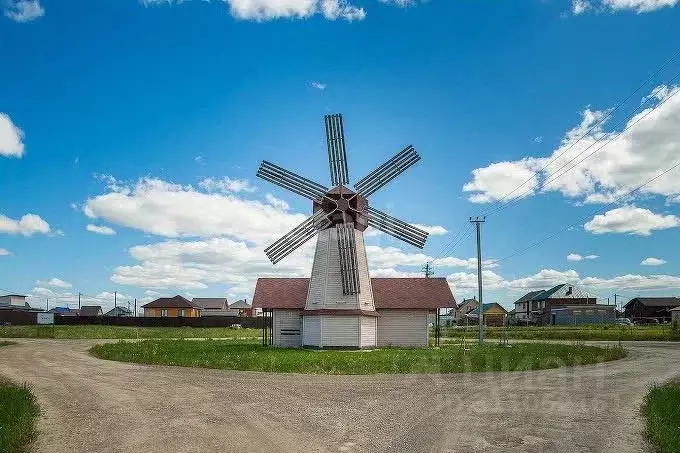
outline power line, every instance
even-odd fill
[[[631,195],[647,185],[665,175],[676,168],[680,167],[680,160],[672,166],[631,191],[618,197],[611,202],[607,203],[601,208],[578,220],[578,221],[564,227],[537,241],[502,258],[497,261],[499,263],[524,253],[532,248],[537,246],[570,229],[579,224],[588,218],[603,212],[608,206],[616,203],[620,200]]]
[[[541,173],[560,157],[565,154],[594,130],[602,125],[611,118],[612,114],[624,104],[626,103],[641,90],[644,86],[665,69],[669,66],[671,62],[680,56],[680,49],[662,64],[660,68],[644,80],[640,85],[627,95],[624,99],[619,101],[609,112],[598,121],[591,125],[585,133],[579,137],[576,141],[572,143],[563,151],[549,160],[537,173]],[[534,179],[533,175],[512,190],[501,197],[497,202],[501,202],[516,191]],[[491,215],[488,212],[484,215]],[[515,199],[520,198],[521,197],[515,197]],[[672,80],[678,76],[676,75]]]
[[[622,134],[629,130],[652,113],[666,102],[679,93],[680,89],[677,89],[655,106],[646,112],[632,123],[627,125],[620,133],[619,135],[610,137],[606,142],[582,159],[564,171],[552,176],[542,183],[544,187],[549,183],[558,179],[601,150],[606,146],[616,139]],[[512,201],[493,210],[486,215],[490,216],[504,210],[516,203],[525,195],[534,190],[531,189],[522,193]],[[602,136],[556,170],[559,171],[567,165],[571,163],[591,148],[591,147],[603,140]],[[680,76],[680,71],[671,79],[671,83]],[[623,123],[622,120],[619,125]]]

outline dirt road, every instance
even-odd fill
[[[86,352],[97,340],[16,340],[21,344],[0,348],[0,374],[32,385],[44,414],[39,424],[38,452],[123,452],[354,451],[544,452],[646,452],[638,409],[650,383],[664,381],[680,374],[680,344],[629,344],[630,357],[614,363],[534,372],[437,375],[329,376],[254,373],[129,364],[98,360]]]

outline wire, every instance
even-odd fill
[[[680,89],[677,89],[652,108],[648,110],[641,116],[637,118],[634,122],[629,124],[618,134],[609,138],[606,142],[582,159],[561,173],[552,176],[543,183],[544,188],[549,183],[558,179],[601,150],[613,141],[620,137],[620,135],[628,131],[652,113],[661,106],[680,92]],[[493,211],[486,215],[490,216],[506,209],[519,201],[525,194],[529,193],[529,191],[524,191],[519,197],[508,203],[500,206]],[[594,145],[600,142],[603,138],[600,138],[587,147],[556,170],[558,171],[575,160],[577,158],[582,155]],[[680,71],[671,80],[671,82],[680,76]],[[623,123],[622,120],[619,124]]]
[[[552,163],[565,154],[597,128],[602,125],[611,118],[613,113],[624,104],[626,103],[634,96],[650,81],[670,65],[670,63],[680,55],[680,50],[679,50],[665,61],[658,70],[648,77],[635,89],[627,95],[624,99],[620,101],[601,119],[589,127],[587,131],[560,153],[552,158],[539,170],[535,173],[540,173],[547,169]],[[534,175],[526,180],[512,190],[501,197],[497,202],[502,202],[510,195],[534,179]],[[515,200],[521,198],[524,192],[518,197],[514,197]],[[670,80],[673,80],[678,77],[679,73]],[[488,216],[494,212],[482,214]]]
[[[576,222],[558,230],[543,238],[498,260],[497,262],[499,263],[524,253],[532,248],[537,246],[558,235],[572,228],[586,219],[602,212],[610,205],[617,203],[620,200],[631,195],[656,180],[665,175],[676,168],[680,166],[680,160],[672,166],[631,191],[618,197],[611,202],[607,203],[601,208],[591,213],[587,216],[585,216]]]

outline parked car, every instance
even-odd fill
[[[634,323],[628,318],[618,318],[615,320],[615,324],[625,326],[632,326]]]
[[[633,318],[632,322],[636,325],[642,325],[659,324],[659,323],[658,319],[654,318]]]

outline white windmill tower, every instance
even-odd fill
[[[419,161],[420,157],[413,147],[409,146],[354,184],[355,192],[346,187],[349,182],[342,115],[325,115],[326,133],[332,189],[266,161],[261,164],[257,176],[307,198],[313,201],[313,215],[264,250],[274,265],[318,234],[318,238],[303,318],[303,345],[321,347],[368,347],[376,345],[376,318],[364,240],[364,231],[370,226],[419,248],[424,248],[428,233],[407,223],[369,206],[367,198]]]

